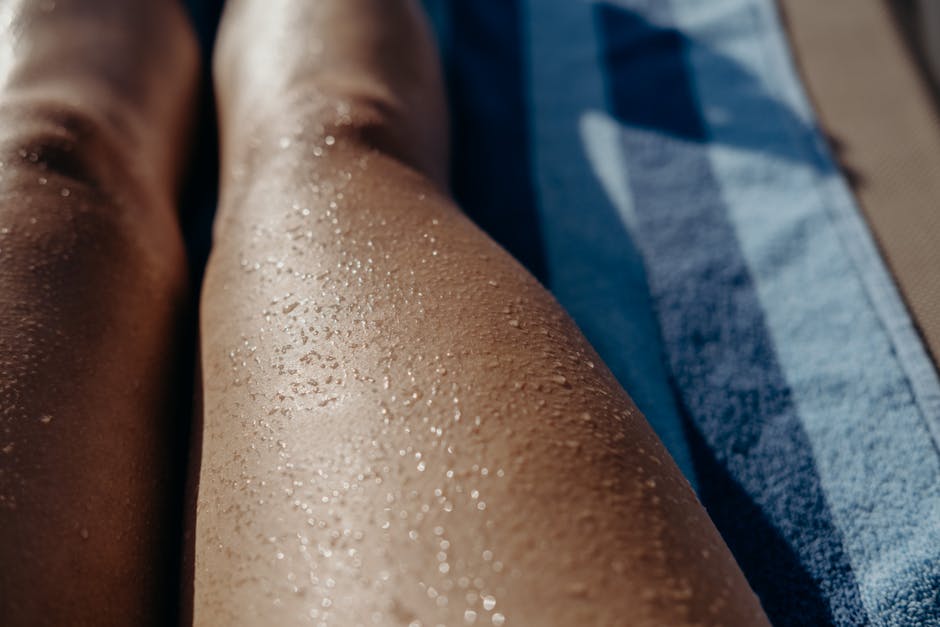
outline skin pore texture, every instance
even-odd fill
[[[185,260],[174,205],[197,72],[197,48],[178,3],[161,0],[4,0],[0,2],[0,400],[0,622],[4,625],[167,625],[176,618],[172,592],[176,582],[179,498],[171,436],[177,432],[172,372],[179,315],[186,296]]]
[[[447,149],[441,80],[430,38],[415,3],[404,0],[239,0],[227,6],[214,61],[222,137],[222,197],[202,300],[201,339],[204,421],[195,534],[194,617],[195,625],[766,625],[762,610],[709,518],[645,420],[559,305],[527,272],[460,213],[446,192]]]

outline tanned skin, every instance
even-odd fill
[[[196,43],[179,5],[169,0],[3,0],[0,4],[0,284],[0,622],[7,627],[46,625],[165,625],[176,619],[173,591],[177,580],[179,488],[174,482],[176,401],[174,366],[180,316],[187,298],[186,269],[175,204],[198,68]]]
[[[214,58],[222,140],[222,198],[202,300],[201,338],[204,422],[195,542],[195,625],[767,625],[762,610],[714,526],[641,414],[555,300],[519,265],[466,218],[448,195],[445,105],[435,52],[418,8],[411,0],[232,0],[226,10]]]

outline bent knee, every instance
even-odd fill
[[[69,104],[48,99],[7,97],[0,100],[0,154],[7,180],[19,181],[18,175],[37,174],[45,173],[45,180],[53,177],[94,188],[104,194],[113,193],[115,186],[141,185],[140,174],[134,167],[136,148],[130,139],[132,135],[127,128],[127,122],[119,115],[102,111],[91,111]]]
[[[129,156],[130,149],[120,143],[120,129],[108,121],[69,105],[41,102],[24,109],[25,103],[0,103],[0,252],[5,280],[40,276],[64,289],[76,289],[97,277],[133,273],[159,294],[177,294],[185,283],[185,260],[177,218],[169,194],[157,193],[141,178]]]

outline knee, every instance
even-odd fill
[[[10,185],[29,187],[30,176],[41,185],[53,179],[96,190],[103,194],[111,192],[114,186],[138,182],[131,180],[140,176],[133,167],[135,149],[130,139],[133,133],[127,132],[126,123],[119,115],[100,110],[92,111],[56,100],[36,98],[7,98],[0,102],[0,157],[4,166],[6,187]]]
[[[185,259],[177,219],[169,193],[159,193],[135,164],[134,147],[122,141],[121,120],[82,110],[75,106],[47,101],[0,103],[0,256],[4,269],[3,280],[26,276],[41,277],[65,290],[79,290],[97,277],[121,279],[136,276],[141,286],[162,298],[179,296],[186,282]]]

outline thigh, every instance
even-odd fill
[[[197,68],[194,42],[175,3],[158,1],[60,0],[56,2],[5,2],[5,76],[0,91],[0,426],[0,612],[6,625],[77,624],[164,624],[174,610],[166,602],[175,578],[176,531],[172,434],[176,417],[172,386],[178,324],[187,296],[185,264],[174,206],[184,138]]]
[[[462,214],[444,191],[446,126],[436,62],[413,1],[326,0],[310,13],[305,2],[276,2],[283,14],[266,14],[267,3],[243,0],[227,19],[217,59],[223,142],[223,187],[214,248],[203,291],[201,333],[205,425],[195,538],[195,624],[563,625],[766,624],[761,609],[717,532],[647,423],[559,305],[534,279]],[[263,70],[266,91],[254,89]]]

